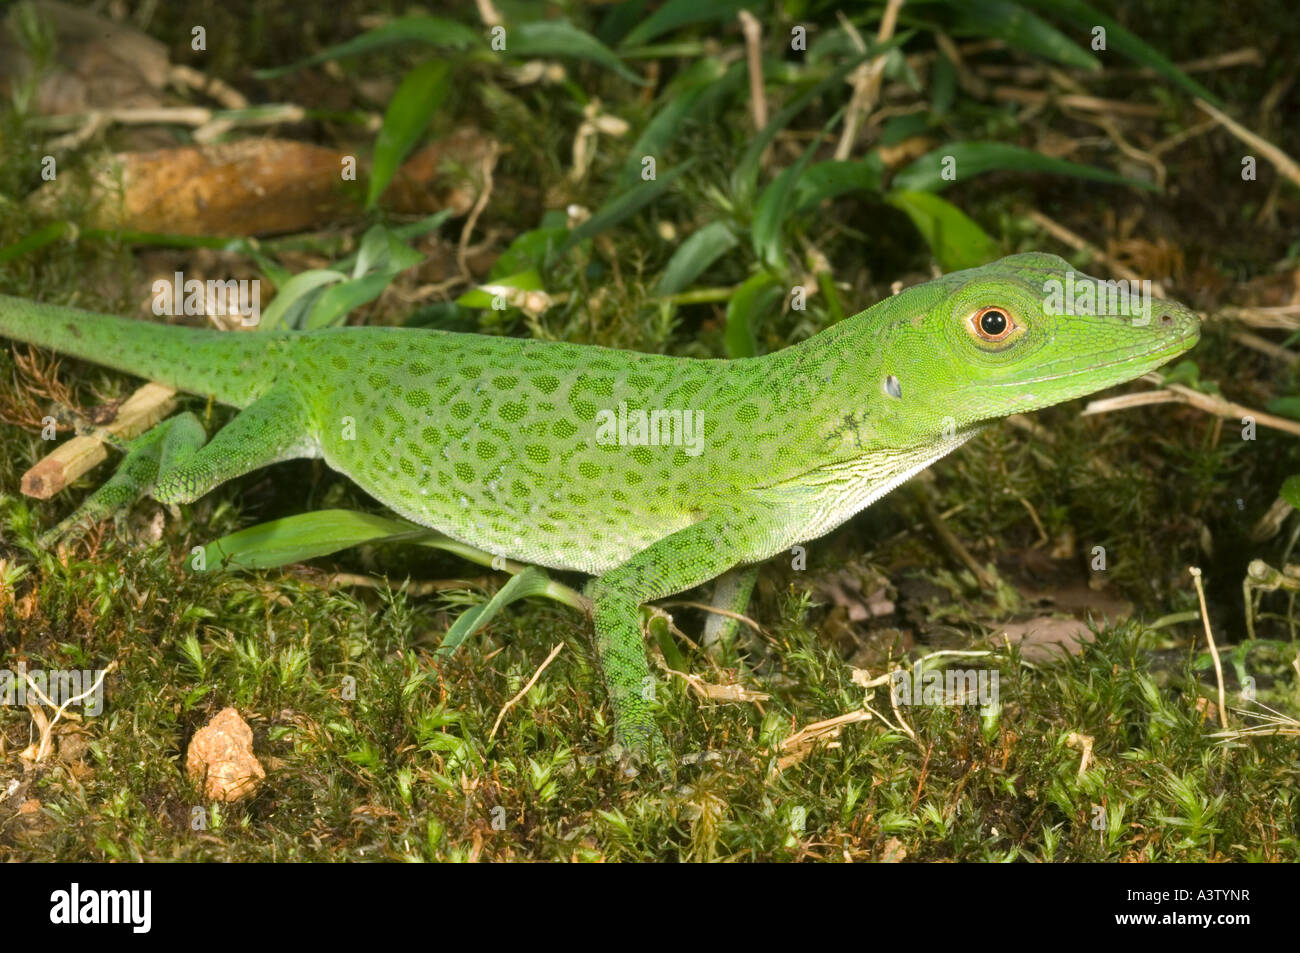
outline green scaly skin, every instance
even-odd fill
[[[1025,253],[913,287],[784,351],[748,360],[699,360],[568,344],[425,330],[353,327],[310,332],[226,333],[162,326],[0,296],[0,335],[50,348],[243,408],[206,446],[184,426],[138,487],[163,503],[192,501],[225,481],[276,461],[318,456],[400,515],[500,556],[590,574],[597,647],[621,745],[641,752],[661,742],[653,717],[652,682],[638,622],[639,605],[699,585],[738,565],[757,562],[829,531],[972,436],[986,421],[1055,404],[1133,379],[1191,348],[1199,338],[1199,320],[1183,305],[1157,301],[1148,322],[1119,315],[1048,314],[1044,282],[1064,279],[1071,266],[1057,256]],[[597,441],[601,411],[617,411],[621,403],[632,409],[697,411],[704,422],[699,454],[682,445],[622,445]],[[971,317],[992,306],[1010,316],[1015,328],[1005,342],[988,343],[973,326]]]

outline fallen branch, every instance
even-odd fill
[[[177,406],[174,389],[152,382],[140,388],[121,405],[113,422],[89,434],[76,436],[62,444],[35,464],[21,477],[20,490],[24,495],[39,499],[47,499],[108,458],[104,443],[105,435],[128,441],[149,429],[170,414]]]
[[[1257,424],[1300,436],[1300,422],[1253,409],[1217,396],[1199,392],[1183,385],[1171,384],[1164,390],[1124,395],[1088,402],[1080,416],[1087,416],[1140,406],[1167,403],[1185,403],[1216,417],[1239,420],[1250,418]]]

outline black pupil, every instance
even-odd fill
[[[983,314],[980,320],[980,326],[984,333],[991,337],[996,337],[1005,332],[1008,324],[1007,317],[1001,312],[994,309]]]

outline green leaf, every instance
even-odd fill
[[[376,225],[367,230],[363,236],[353,264],[352,278],[358,278],[374,270],[388,254],[388,234],[382,226]]]
[[[832,160],[814,164],[808,167],[800,177],[795,188],[795,208],[800,211],[810,208],[829,198],[856,191],[875,193],[880,192],[883,163],[878,153],[873,151],[866,158],[859,160]]]
[[[979,35],[1000,39],[1014,47],[1065,65],[1091,71],[1100,71],[1101,65],[1092,53],[1076,44],[1058,30],[1019,5],[1008,0],[964,0],[945,6],[957,15],[951,32],[955,35]]]
[[[907,115],[895,116],[885,121],[881,129],[878,140],[879,144],[885,146],[892,146],[914,137],[924,135],[931,131],[933,124],[931,115],[925,113],[912,113]]]
[[[439,48],[463,50],[483,42],[478,32],[458,22],[439,17],[421,15],[399,18],[298,62],[287,66],[254,71],[254,76],[259,79],[272,79],[322,62],[356,55],[407,42],[418,42]]]
[[[698,230],[681,243],[670,259],[654,290],[656,296],[667,296],[676,294],[688,287],[715,262],[738,244],[738,239],[730,227],[724,222],[714,222]]]
[[[607,13],[602,17],[593,32],[600,39],[607,44],[616,45],[645,18],[649,0],[619,0],[611,5]]]
[[[974,267],[989,262],[1000,256],[996,244],[976,223],[955,206],[933,193],[910,191],[892,191],[885,196],[888,202],[906,213],[926,241],[944,271],[951,271]]]
[[[465,292],[456,300],[456,304],[466,307],[477,308],[492,308],[496,296],[512,289],[521,289],[526,291],[541,290],[544,286],[537,268],[531,268],[516,274],[496,279]]]
[[[1105,29],[1108,49],[1118,52],[1134,62],[1151,69],[1188,93],[1204,99],[1214,105],[1222,107],[1222,101],[1135,34],[1082,0],[1021,0],[1025,5],[1043,9],[1070,21],[1076,27],[1090,33],[1098,27]]]
[[[1269,400],[1265,406],[1269,412],[1294,419],[1300,419],[1300,396],[1288,395]]]
[[[361,305],[378,297],[399,273],[423,261],[422,255],[402,242],[392,231],[380,224],[370,228],[363,237],[353,269],[354,277],[323,292],[310,307],[305,320],[299,324],[306,331],[337,325],[350,312]]]
[[[553,57],[583,59],[597,63],[613,71],[630,82],[640,86],[648,85],[648,81],[628,68],[615,53],[590,34],[563,20],[541,20],[510,27],[507,32],[507,53],[513,57]]]
[[[758,355],[757,326],[760,319],[782,295],[783,291],[777,276],[763,271],[746,280],[737,290],[728,303],[726,318],[725,338],[727,354],[732,358],[754,357]]]
[[[306,296],[324,285],[348,279],[344,273],[330,269],[315,269],[296,274],[281,286],[273,300],[262,312],[260,326],[260,330],[275,330],[282,326],[297,327],[296,322],[289,320],[298,309],[294,305],[305,306],[308,300]]]
[[[620,47],[629,47],[644,44],[664,34],[680,27],[719,20],[734,20],[739,10],[745,7],[753,8],[757,6],[752,0],[669,0],[665,4],[644,20],[622,40]]]
[[[1200,387],[1199,368],[1195,361],[1189,360],[1182,360],[1171,368],[1167,368],[1162,371],[1164,384],[1181,384],[1195,389]]]
[[[423,255],[401,242],[402,234],[420,234],[438,226],[448,213],[444,212],[400,229],[390,229],[380,225],[372,226],[363,237],[358,251],[335,264],[335,268],[310,270],[291,277],[279,284],[276,296],[262,314],[261,329],[268,330],[283,327],[310,329],[328,326],[356,307],[378,296],[398,273],[423,261]],[[322,293],[320,287],[336,282],[340,283]],[[349,278],[342,270],[351,267],[353,277]]]
[[[51,222],[28,234],[13,244],[0,248],[0,264],[4,263],[59,240],[70,234],[75,234],[76,230],[70,222]]]
[[[808,37],[809,43],[806,60],[810,65],[839,56],[856,55],[858,48],[854,37],[841,27],[837,26],[811,32]]]
[[[328,289],[320,295],[312,306],[302,326],[303,330],[315,330],[340,324],[342,318],[356,308],[378,297],[392,281],[394,273],[383,272],[349,280]]]
[[[444,100],[450,87],[451,63],[436,59],[416,67],[405,75],[388,106],[376,144],[365,208],[373,209],[402,161],[422,135],[434,113]]]
[[[893,49],[886,52],[884,59],[883,76],[886,81],[901,82],[918,95],[924,92],[924,85],[909,63],[907,57],[899,50]]]
[[[958,181],[965,182],[976,176],[990,171],[1007,170],[1029,173],[1043,173],[1072,176],[1110,184],[1131,186],[1154,191],[1156,187],[1151,183],[1128,178],[1107,170],[1051,157],[1035,151],[1007,143],[958,141],[950,143],[919,158],[895,175],[891,183],[894,188],[916,191],[940,192]],[[952,168],[955,178],[944,178],[945,167]]]
[[[394,275],[423,261],[423,255],[408,246],[390,229],[381,225],[373,225],[364,235],[354,263],[352,277],[359,278],[371,273],[385,272]]]
[[[469,608],[460,616],[448,631],[435,653],[439,657],[448,657],[469,637],[481,629],[502,609],[513,602],[535,595],[543,595],[547,593],[551,581],[544,571],[534,566],[530,566],[514,576],[485,604]]]
[[[930,93],[931,113],[938,118],[948,114],[955,99],[957,88],[957,73],[955,65],[941,52],[935,61],[931,77],[931,89]]]
[[[454,209],[445,209],[418,221],[398,226],[389,227],[384,230],[394,239],[399,242],[421,237],[435,230],[454,214]],[[360,254],[359,250],[335,262],[333,268],[342,271],[354,267]]]
[[[739,62],[733,64],[729,69],[720,58],[715,56],[704,56],[687,65],[674,74],[664,87],[657,98],[660,105],[668,103],[682,93],[698,88],[709,88],[711,84],[718,82],[724,75],[731,72]]]
[[[529,269],[542,267],[548,255],[562,243],[569,231],[565,226],[536,228],[518,235],[494,263],[489,273],[490,281],[502,280],[506,276],[512,275]]]
[[[814,139],[794,165],[784,170],[764,189],[755,206],[751,229],[751,242],[756,256],[765,267],[784,271],[782,259],[784,248],[784,225],[793,204],[795,187],[805,170],[815,151],[821,144],[819,139]]]
[[[1293,475],[1284,481],[1279,491],[1279,495],[1283,500],[1294,508],[1300,509],[1300,475]]]
[[[751,241],[756,255],[766,268],[784,271],[784,239],[785,223],[794,204],[795,190],[813,156],[833,127],[839,123],[844,109],[839,109],[823,126],[822,135],[813,139],[806,148],[795,165],[779,174],[764,190],[755,206],[751,227]]]
[[[695,163],[692,159],[649,181],[641,182],[608,202],[585,222],[571,230],[567,238],[556,252],[556,257],[563,255],[576,244],[622,222],[636,213],[655,199],[679,176]]]
[[[266,280],[278,291],[293,277],[293,273],[280,265],[278,261],[249,243],[250,247],[243,250],[253,261]],[[231,247],[230,251],[237,251]]]
[[[274,568],[321,556],[364,543],[423,536],[431,532],[423,527],[401,520],[348,510],[332,509],[296,515],[247,528],[208,544],[203,550],[207,568],[256,569]]]
[[[1097,57],[1038,16],[1010,0],[931,0],[914,0],[903,9],[899,20],[909,25],[924,26],[933,31],[942,29],[955,36],[989,36],[1038,57],[1092,72],[1102,69]],[[922,11],[938,7],[944,15],[939,18],[927,18]]]

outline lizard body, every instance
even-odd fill
[[[1135,378],[1192,347],[1200,335],[1197,317],[1179,304],[1158,301],[1152,314],[1054,314],[1047,284],[1064,281],[1070,265],[1056,256],[1024,253],[910,288],[785,350],[753,359],[709,360],[638,353],[582,345],[417,329],[351,327],[305,332],[228,333],[163,326],[0,296],[0,335],[37,344],[240,407],[242,412],[204,446],[191,418],[158,437],[156,474],[145,489],[162,502],[187,502],[257,467],[296,457],[319,457],[397,513],[499,556],[591,574],[597,646],[621,744],[640,749],[658,738],[645,688],[649,673],[638,623],[638,607],[824,534],[966,440],[989,420],[1054,404]],[[1073,286],[1101,284],[1074,273]]]

